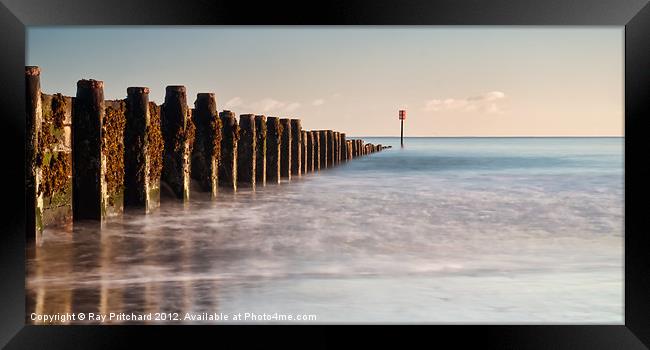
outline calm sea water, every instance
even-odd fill
[[[408,138],[404,149],[399,149],[399,138],[365,138],[366,142],[380,143],[394,148],[278,185],[222,194],[212,203],[195,192],[189,206],[166,203],[154,215],[128,215],[105,224],[101,230],[88,225],[46,230],[41,243],[29,251],[27,284],[27,313],[53,314],[71,312],[117,314],[178,313],[182,323],[187,313],[196,314],[316,315],[316,323],[623,323],[623,138]]]

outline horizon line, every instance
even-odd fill
[[[610,136],[590,136],[576,135],[574,136],[570,135],[568,136],[407,136],[403,137],[406,138],[467,138],[624,138],[624,135],[616,136],[608,135]],[[401,136],[364,136],[346,135],[346,137],[355,137],[378,138],[398,138]]]

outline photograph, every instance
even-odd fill
[[[341,325],[408,324],[449,325],[625,325],[626,31],[624,25],[484,26],[460,25],[383,26],[79,25],[37,25],[25,27],[25,325]]]

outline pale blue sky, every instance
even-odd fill
[[[124,98],[128,86],[149,86],[152,100],[163,102],[165,85],[186,85],[191,106],[198,92],[216,92],[219,110],[230,109],[238,114],[251,113],[301,118],[307,129],[337,129],[352,135],[377,136],[399,135],[398,108],[405,107],[409,110],[404,132],[409,136],[622,136],[623,129],[623,27],[75,27],[29,27],[28,32],[27,64],[41,66],[41,82],[44,93],[60,92],[74,97],[77,80],[84,78],[104,80],[106,99]]]

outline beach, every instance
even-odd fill
[[[41,241],[28,249],[26,288],[28,323],[39,323],[30,319],[30,313],[179,314],[179,320],[113,320],[108,323],[362,323],[564,323],[623,324],[623,193],[624,189],[623,138],[405,138],[405,149],[399,148],[399,138],[363,137],[364,141],[393,148],[277,184],[220,192],[215,200],[194,191],[188,204],[163,201],[160,209],[149,215],[129,213],[106,222],[100,230],[94,223],[77,223],[72,227],[46,228]],[[281,319],[225,320],[201,316],[205,314],[245,314],[316,315],[315,320],[301,321]],[[87,319],[68,323],[99,323]],[[186,312],[200,315],[186,320]]]

